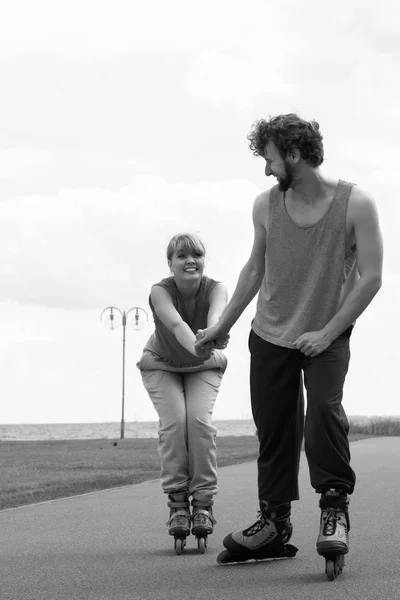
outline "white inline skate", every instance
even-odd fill
[[[326,562],[325,572],[329,580],[332,581],[342,572],[345,564],[344,557],[349,551],[349,537],[350,523],[348,511],[348,507],[349,501],[346,492],[340,490],[330,489],[322,493],[319,505],[321,509],[320,530],[316,545],[318,554],[324,557]]]

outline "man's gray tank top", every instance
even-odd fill
[[[328,210],[322,218],[311,226],[299,226],[287,213],[283,194],[275,185],[270,192],[269,210],[266,237],[265,273],[259,293],[256,314],[252,324],[253,331],[264,340],[283,347],[295,348],[294,342],[305,332],[321,330],[339,310],[345,298],[352,289],[358,278],[356,263],[355,247],[348,247],[346,232],[346,218],[348,202],[353,184],[340,180]]]

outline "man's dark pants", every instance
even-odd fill
[[[351,326],[337,338],[326,350],[316,357],[308,357],[298,350],[278,346],[263,340],[251,330],[249,340],[249,347],[251,355],[250,381],[252,412],[259,439],[258,478],[259,499],[275,502],[288,502],[299,499],[298,476],[301,447],[304,434],[306,456],[308,461],[311,484],[318,493],[330,488],[342,489],[351,495],[355,485],[355,475],[350,466],[350,452],[348,439],[349,425],[342,403],[343,387],[350,359],[349,339],[352,331]],[[306,419],[304,420],[303,373],[307,399]]]

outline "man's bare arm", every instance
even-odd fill
[[[210,295],[209,302],[209,308],[207,316],[207,326],[209,327],[217,323],[227,305],[228,296],[227,291],[225,285],[219,282],[213,289]]]
[[[307,332],[301,335],[295,342],[296,347],[308,356],[316,356],[322,352],[363,313],[381,287],[382,281],[383,246],[377,210],[373,199],[358,188],[354,188],[348,210],[352,219],[356,245],[357,265],[360,277],[354,287],[345,300],[341,308],[322,330],[313,332]]]
[[[356,245],[357,265],[360,277],[353,289],[348,295],[339,311],[324,328],[329,338],[333,341],[362,314],[379,290],[382,284],[383,245],[377,209],[375,203],[371,197],[358,188],[354,188],[354,196],[351,207]]]
[[[244,310],[255,296],[259,290],[265,273],[265,254],[266,232],[265,228],[267,217],[269,198],[269,190],[257,197],[254,203],[253,210],[254,239],[251,254],[248,261],[241,270],[235,290],[229,303],[216,324],[200,332],[197,337],[196,347],[200,347],[207,342],[227,335],[229,331],[238,319]]]

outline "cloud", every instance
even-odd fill
[[[190,69],[185,75],[185,81],[188,92],[197,98],[210,102],[218,108],[223,108],[227,105],[239,110],[248,110],[253,107],[256,99],[265,95],[270,98],[287,96],[294,91],[292,86],[283,80],[280,71],[283,66],[284,55],[279,56],[267,70],[265,66],[265,59],[262,54],[243,52],[239,54],[230,48],[230,52],[214,51],[199,52],[194,58]]]
[[[208,249],[208,265],[212,275],[224,281],[232,292],[240,269],[250,254],[253,233],[251,218],[252,203],[261,189],[246,179],[222,182],[170,183],[153,175],[142,175],[134,178],[129,185],[114,192],[95,188],[63,189],[55,196],[34,196],[11,198],[1,203],[0,235],[3,259],[0,269],[0,291],[3,298],[28,304],[56,307],[97,307],[117,301],[128,302],[134,288],[141,300],[146,302],[151,283],[169,274],[165,258],[165,249],[170,237],[179,231],[192,231],[202,237]],[[399,208],[390,201],[395,171],[388,165],[376,164],[374,169],[370,168],[369,157],[362,153],[362,146],[353,141],[345,154],[328,166],[343,177],[354,181],[376,197],[385,239],[385,262],[389,271],[398,270],[396,246]],[[343,168],[352,155],[359,157],[346,174]],[[362,181],[357,178],[367,169],[368,173]],[[384,147],[376,145],[379,155]],[[268,180],[265,187],[275,182]]]
[[[25,148],[9,148],[0,153],[0,179],[28,179],[36,177],[40,177],[43,173],[48,173],[54,166],[54,160],[52,155],[48,152],[37,149]]]
[[[396,405],[396,326],[390,321],[399,302],[397,170],[399,12],[395,3],[388,0],[366,7],[363,1],[326,3],[314,0],[267,3],[263,0],[207,0],[195,6],[185,0],[114,1],[73,0],[62,6],[48,0],[16,0],[5,5],[0,23],[0,76],[4,84],[0,100],[1,158],[0,249],[0,294],[3,299],[0,314],[2,380],[0,397],[7,398],[7,420],[47,421],[78,420],[119,420],[121,332],[107,332],[99,321],[101,309],[112,304],[126,310],[135,304],[147,309],[150,285],[169,273],[164,252],[170,236],[185,229],[200,234],[207,246],[207,273],[225,283],[231,295],[252,243],[251,207],[258,192],[274,182],[264,178],[262,160],[251,157],[245,137],[253,121],[273,113],[294,111],[319,121],[324,135],[329,174],[354,181],[376,196],[385,237],[385,287],[357,325],[353,340],[355,361],[348,378],[345,406],[349,413],[374,414],[378,408],[390,414]],[[229,351],[231,360],[216,407],[216,416],[242,417],[249,407],[247,336],[254,309],[254,302],[233,329]],[[151,328],[132,334],[128,341],[127,419],[137,410],[141,418],[156,417],[134,366]]]
[[[62,190],[56,197],[23,197],[3,202],[0,229],[3,251],[0,289],[3,298],[22,303],[55,307],[96,307],[114,302],[111,298],[125,300],[131,297],[133,288],[141,298],[147,298],[151,284],[169,273],[164,253],[169,238],[179,231],[189,230],[199,234],[209,247],[209,264],[215,266],[215,276],[232,281],[237,275],[237,267],[232,271],[232,266],[245,260],[249,251],[252,232],[251,217],[251,205],[259,190],[248,181],[234,181],[223,184],[208,182],[197,184],[167,184],[162,178],[143,176],[134,179],[130,185],[115,193],[97,189]]]
[[[154,52],[198,51],[206,44],[214,45],[235,42],[245,32],[267,17],[276,19],[280,12],[272,7],[266,7],[262,0],[251,0],[248,10],[243,10],[243,4],[237,0],[203,0],[202,5],[195,6],[185,0],[170,0],[167,4],[161,0],[115,0],[112,7],[104,0],[71,0],[66,4],[55,5],[51,0],[37,0],[34,6],[27,0],[16,0],[6,6],[0,28],[3,51],[10,55],[16,52],[35,51],[60,51],[66,56],[99,56],[136,50]]]

